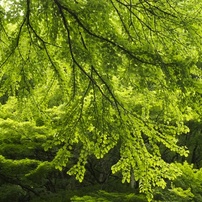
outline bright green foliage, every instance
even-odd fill
[[[184,190],[180,187],[176,187],[178,188],[173,187],[172,190],[173,193],[178,196],[182,198],[181,200],[183,201],[187,200],[188,201],[193,200],[194,194],[192,193],[190,188],[186,189],[188,190]]]
[[[130,182],[133,171],[136,180],[140,183],[140,192],[146,193],[148,200],[152,201],[153,187],[158,186],[164,188],[166,184],[165,179],[173,180],[180,175],[181,171],[175,163],[169,163],[161,158],[161,148],[165,147],[173,152],[186,157],[188,153],[187,148],[178,144],[179,135],[189,132],[187,121],[200,121],[201,113],[201,68],[200,63],[201,46],[200,42],[202,17],[199,11],[202,5],[200,0],[188,1],[167,0],[159,1],[145,1],[133,0],[129,1],[115,0],[86,1],[44,0],[12,0],[2,2],[0,28],[0,68],[0,92],[2,107],[0,123],[2,131],[0,135],[2,147],[16,148],[20,144],[26,144],[26,156],[32,150],[28,147],[41,147],[48,153],[52,153],[54,157],[49,159],[43,159],[34,166],[33,170],[29,170],[28,176],[54,167],[60,170],[68,167],[68,175],[75,175],[77,180],[82,181],[86,170],[86,165],[90,157],[94,156],[98,159],[102,159],[114,148],[119,149],[118,160],[112,167],[112,173],[122,173],[122,182]],[[6,156],[5,150],[1,149],[3,163],[11,162],[12,155]],[[12,140],[12,134],[18,142]],[[193,104],[192,100],[200,100]]]
[[[178,167],[182,172],[182,175],[178,177],[172,182],[170,187],[167,187],[169,188],[165,190],[161,190],[159,193],[161,197],[160,197],[162,201],[201,201],[202,199],[201,193],[202,185],[201,187],[202,177],[202,170],[193,168],[193,165],[191,165],[186,162],[182,163],[184,164],[177,163]]]
[[[202,188],[201,181],[202,183],[202,169],[195,169],[194,170],[193,165],[189,165],[189,164],[185,162],[183,165],[178,164],[183,173],[183,175],[178,178],[174,181],[174,185],[177,187],[182,187],[182,189],[186,190],[190,190],[190,192],[192,193],[191,197],[192,195],[193,200],[198,201],[202,200],[201,192]]]

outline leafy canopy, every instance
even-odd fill
[[[201,44],[200,40],[201,30],[200,26],[201,18],[201,1],[182,1],[176,0],[148,1],[132,0],[128,1],[118,0],[102,0],[98,1],[82,0],[67,1],[63,0],[11,0],[1,2],[0,41],[1,45],[0,68],[0,93],[3,109],[10,103],[6,101],[16,97],[15,111],[20,116],[1,115],[0,127],[11,134],[14,129],[12,124],[19,128],[31,124],[31,128],[42,127],[41,135],[47,137],[47,141],[43,142],[43,146],[46,151],[52,148],[58,148],[52,164],[61,171],[76,156],[78,162],[69,168],[68,174],[73,175],[80,181],[84,179],[85,166],[89,157],[104,158],[109,151],[115,147],[119,149],[119,161],[112,166],[112,173],[121,172],[123,176],[123,182],[131,180],[132,172],[140,184],[140,191],[145,192],[150,200],[152,196],[152,186],[166,187],[165,178],[174,179],[182,173],[174,163],[167,163],[161,157],[161,147],[164,146],[170,150],[184,156],[188,155],[186,148],[178,145],[178,135],[189,132],[186,122],[190,120],[199,120],[201,110],[190,101],[201,96],[201,68],[200,64]]]

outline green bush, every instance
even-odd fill
[[[0,186],[0,202],[14,202],[23,201],[21,200],[25,197],[25,193],[21,187],[17,185],[11,185],[8,184]]]
[[[136,195],[132,193],[129,194],[125,193],[105,192],[107,191],[99,190],[101,191],[87,195],[81,197],[77,196],[72,197],[71,200],[72,202],[77,201],[98,202],[96,201],[109,202],[122,202],[122,201],[126,202],[130,202],[134,201],[143,202],[147,201],[144,195]]]
[[[194,170],[193,165],[191,165],[186,162],[182,164],[178,163],[178,167],[182,170],[182,175],[178,177],[164,190],[156,189],[155,196],[155,200],[160,201],[166,201],[171,202],[175,201],[180,202],[190,202],[188,201],[197,202],[202,202],[202,168],[200,169],[195,169]]]

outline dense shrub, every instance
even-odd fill
[[[16,202],[21,201],[21,202],[26,198],[25,193],[21,187],[16,185],[5,184],[5,185],[0,186],[0,202]]]
[[[200,202],[202,201],[202,168],[200,169],[194,169],[193,165],[191,165],[186,162],[182,164],[178,163],[178,167],[182,170],[182,175],[177,178],[164,190],[159,190],[161,189],[156,190],[155,199],[159,201],[166,201],[171,202],[175,201],[180,202],[187,202],[191,201]]]

